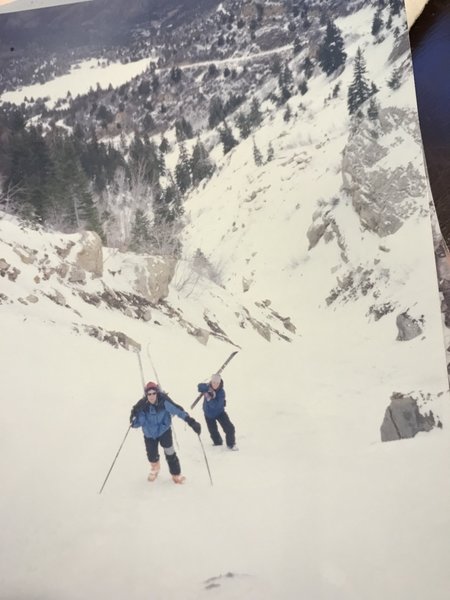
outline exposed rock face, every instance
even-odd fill
[[[70,272],[69,277],[69,281],[70,283],[74,283],[85,284],[86,282],[86,272],[82,269],[78,267],[73,267]]]
[[[386,410],[384,419],[380,428],[381,438],[383,442],[415,437],[418,432],[429,432],[436,424],[432,411],[425,415],[421,414],[418,407],[417,400],[409,396],[394,392],[391,397],[391,402]]]
[[[101,277],[103,273],[103,255],[102,242],[98,234],[94,232],[84,232],[79,243],[81,244],[81,250],[77,253],[75,263],[77,267],[95,275],[96,276]]]
[[[396,323],[398,330],[398,334],[396,339],[399,341],[408,341],[418,336],[422,333],[422,325],[421,321],[410,316],[407,311],[397,316]]]
[[[410,140],[415,142],[409,146],[418,146],[420,141],[417,117],[410,111],[398,108],[391,107],[379,110],[379,120],[364,119],[358,122],[350,136],[343,153],[342,169],[344,189],[350,195],[354,208],[358,214],[363,226],[383,237],[394,233],[399,230],[405,220],[418,210],[419,200],[426,192],[426,181],[422,172],[413,166],[413,162],[408,162],[408,150],[405,144]],[[393,150],[397,145],[397,153],[404,158],[396,164],[392,162]]]
[[[203,345],[207,345],[209,339],[210,333],[210,332],[202,328],[196,328],[190,333]]]
[[[79,333],[80,329],[92,337],[108,343],[116,348],[122,347],[123,348],[130,351],[141,351],[141,345],[123,332],[115,331],[109,331],[97,326],[79,325],[74,324],[73,329]]]
[[[12,250],[20,257],[21,261],[25,264],[33,264],[35,260],[35,253],[33,253],[30,249],[26,248],[21,248],[17,247]]]
[[[308,251],[315,247],[322,238],[328,243],[335,238],[341,252],[341,257],[344,262],[348,262],[347,249],[345,240],[332,214],[332,209],[339,204],[339,198],[334,198],[328,203],[324,203],[313,215],[313,222],[307,231],[307,235],[309,243]]]
[[[134,281],[134,288],[137,293],[151,302],[156,304],[168,296],[169,288],[169,284],[175,272],[176,260],[170,257],[151,256],[135,258],[127,255],[122,264],[122,273],[130,279]]]

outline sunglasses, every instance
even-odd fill
[[[147,390],[146,395],[155,395],[158,393],[155,391],[148,391]]]

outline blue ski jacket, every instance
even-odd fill
[[[143,397],[133,408],[132,414],[131,427],[136,428],[142,427],[143,432],[145,437],[156,439],[158,438],[171,427],[171,415],[175,415],[184,420],[188,417],[188,413],[180,406],[173,402],[168,395],[158,391],[157,398],[157,402],[153,405]]]
[[[203,404],[203,410],[206,417],[212,419],[216,418],[225,411],[226,399],[225,391],[223,387],[223,380],[217,390],[214,390],[209,384],[203,383],[198,384],[198,391],[202,393],[204,397]]]

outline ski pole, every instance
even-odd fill
[[[145,392],[145,381],[142,364],[140,352],[139,350],[137,353],[140,371],[142,383],[142,386]]]
[[[118,450],[111,466],[109,470],[101,488],[99,492],[99,494],[101,494],[106,483],[113,468],[115,463],[124,443],[129,432],[131,428],[131,425],[129,425],[123,440]]]
[[[111,466],[103,483],[99,492],[101,494],[105,486],[107,481],[116,461],[121,450],[123,446],[127,436],[131,428],[131,423],[127,430],[123,440],[118,450]],[[137,351],[138,360],[139,364],[143,388],[145,388],[145,383],[142,365],[140,351]]]
[[[198,435],[198,437],[203,453],[206,465],[210,480],[211,484],[211,486],[213,486],[213,482],[207,458],[202,441],[201,440],[200,435]]]

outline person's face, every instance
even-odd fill
[[[211,386],[215,391],[219,388],[220,384],[220,381],[213,380],[212,382],[211,380]]]
[[[156,390],[152,389],[151,389],[146,392],[147,399],[151,404],[155,404],[157,400],[157,394]]]

